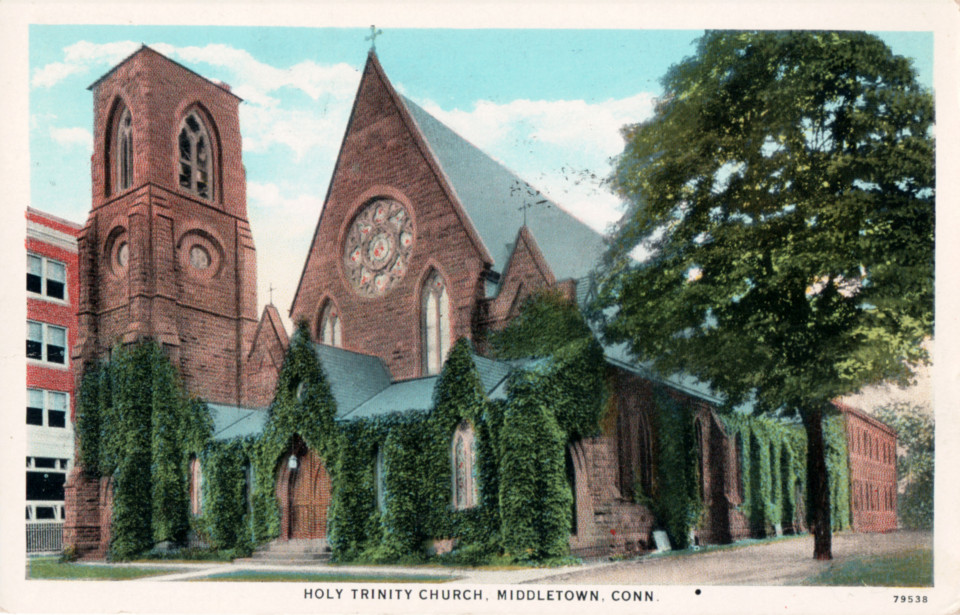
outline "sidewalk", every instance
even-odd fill
[[[786,585],[800,582],[816,574],[828,565],[861,556],[883,555],[920,548],[931,548],[932,535],[925,532],[898,532],[887,534],[840,534],[833,537],[833,561],[819,562],[812,559],[813,539],[810,535],[772,542],[737,545],[705,553],[666,554],[623,561],[593,560],[580,565],[555,568],[528,568],[496,570],[434,566],[386,566],[322,564],[297,565],[214,562],[133,562],[113,565],[143,568],[177,568],[183,571],[143,579],[143,581],[173,582],[196,580],[210,575],[242,571],[270,571],[300,573],[332,573],[382,576],[427,575],[450,578],[450,584],[521,584],[525,583],[658,585],[681,584],[720,585]]]

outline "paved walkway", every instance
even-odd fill
[[[167,562],[114,564],[118,566],[176,568],[182,571],[141,580],[162,582],[195,580],[214,574],[241,571],[274,571],[386,575],[425,575],[449,577],[453,584],[509,584],[532,583],[653,585],[680,584],[721,585],[781,585],[798,583],[818,573],[828,566],[835,565],[856,557],[889,554],[920,548],[931,548],[931,533],[898,532],[889,534],[843,534],[833,536],[833,562],[818,562],[812,559],[813,537],[804,536],[766,543],[739,545],[702,553],[650,556],[624,561],[593,560],[580,565],[555,568],[530,568],[497,570],[430,566],[363,566],[326,564],[297,565],[209,562],[179,563]]]
[[[854,558],[877,555],[888,555],[920,548],[931,548],[933,538],[929,532],[897,532],[888,534],[860,534],[846,533],[833,536],[832,547],[833,561],[821,562],[813,559],[813,537],[808,535],[772,542],[740,546],[686,556],[665,556],[648,557],[601,567],[560,574],[538,581],[544,583],[589,584],[633,584],[656,585],[687,584],[712,585],[785,585],[796,584],[821,572],[827,568],[841,564]]]

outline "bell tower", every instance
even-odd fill
[[[242,163],[238,108],[241,101],[226,85],[210,81],[144,45],[89,87],[94,97],[94,144],[92,158],[92,208],[79,240],[80,265],[79,340],[72,353],[75,366],[107,355],[112,347],[150,337],[160,343],[180,372],[188,391],[206,400],[239,405],[241,398],[241,368],[256,330],[256,255],[246,211],[245,172]]]

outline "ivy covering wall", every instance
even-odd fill
[[[809,511],[811,506],[797,501],[806,491],[806,438],[801,424],[763,416],[745,416],[732,414],[721,417],[729,438],[742,443],[739,452],[743,502],[740,508],[750,522],[751,533],[760,536],[770,535],[777,524],[784,528],[791,527],[797,530],[799,524],[809,525],[809,520],[796,518],[796,511]],[[833,531],[848,529],[851,524],[849,485],[850,480],[845,431],[840,416],[828,416],[823,421]]]
[[[113,510],[109,558],[123,560],[141,554],[161,542],[183,543],[190,528],[187,486],[189,457],[203,451],[211,438],[212,420],[205,404],[187,396],[170,361],[154,341],[144,341],[132,346],[115,348],[109,362],[88,366],[81,381],[77,425],[80,461],[89,476],[111,476],[113,480]]]
[[[330,475],[332,500],[328,513],[328,539],[335,561],[416,562],[430,558],[435,540],[456,539],[454,551],[441,557],[460,563],[557,561],[568,555],[573,501],[565,456],[571,442],[599,434],[611,384],[601,348],[575,306],[556,291],[534,294],[508,328],[490,335],[490,347],[497,359],[515,361],[503,398],[487,399],[469,341],[461,340],[452,348],[434,389],[433,405],[428,411],[399,408],[388,414],[355,420],[338,420],[336,403],[305,322],[292,337],[262,434],[226,441],[211,440],[212,422],[205,405],[185,396],[174,369],[156,344],[148,342],[115,351],[111,362],[88,369],[82,383],[78,406],[81,461],[89,474],[114,477],[112,558],[130,558],[165,540],[181,544],[191,528],[212,547],[238,556],[279,535],[281,515],[276,495],[277,472],[296,437],[317,454]],[[768,418],[733,415],[719,417],[730,440],[738,439],[743,501],[740,507],[757,535],[769,534],[776,524],[793,525],[804,485],[805,439],[799,426]],[[635,499],[649,507],[676,547],[687,547],[690,530],[705,519],[695,432],[696,409],[661,387],[655,391],[652,419],[655,468],[650,494],[637,489]],[[849,474],[843,424],[833,416],[824,422],[835,530],[850,526]],[[464,422],[473,428],[478,499],[474,507],[458,511],[453,504],[452,436]],[[199,455],[203,469],[203,513],[194,520],[188,515],[189,458]]]

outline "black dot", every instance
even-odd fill
[[[695,594],[699,596],[701,594],[701,590],[700,589],[696,589],[695,592]]]

